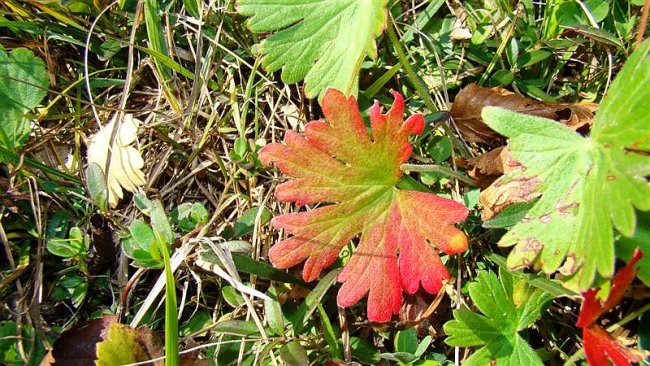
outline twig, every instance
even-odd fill
[[[345,362],[348,364],[352,362],[351,355],[351,348],[349,338],[349,331],[346,319],[345,308],[338,306],[339,324],[341,332],[344,355]]]
[[[650,0],[646,0],[642,10],[642,13],[639,25],[639,29],[637,35],[635,46],[635,49],[638,48],[643,40],[644,35],[647,24],[648,15],[650,8]]]
[[[469,185],[474,186],[474,182],[469,178],[447,167],[439,165],[429,164],[403,164],[399,167],[402,171],[421,172],[435,172],[444,174],[459,180]]]

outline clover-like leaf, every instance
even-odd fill
[[[294,0],[273,1],[265,0],[239,0],[237,10],[241,15],[252,16],[248,22],[249,29],[256,33],[277,31],[260,43],[259,50],[264,56],[261,64],[269,71],[282,70],[282,80],[287,83],[294,83],[304,79],[306,84],[305,92],[308,97],[322,96],[326,89],[330,87],[344,91],[348,94],[356,94],[358,87],[358,73],[366,54],[375,59],[377,52],[374,38],[380,34],[386,23],[386,8],[387,0],[346,0],[328,1]]]
[[[448,254],[460,253],[467,248],[467,237],[452,225],[465,219],[469,212],[462,204],[428,193],[396,189],[401,176],[400,166],[413,152],[407,136],[423,132],[424,118],[415,114],[403,122],[404,100],[400,94],[394,93],[395,101],[388,114],[382,114],[378,101],[370,110],[371,135],[367,130],[354,97],[347,98],[340,90],[328,89],[321,105],[327,121],[313,121],[306,126],[304,136],[288,130],[283,144],[269,144],[260,151],[260,159],[265,166],[274,163],[283,172],[294,179],[280,185],[274,193],[279,200],[298,204],[333,203],[310,211],[277,216],[272,222],[277,229],[284,229],[292,236],[271,248],[269,255],[273,264],[280,268],[288,268],[305,261],[303,276],[306,281],[315,280],[326,267],[336,260],[341,249],[361,232],[361,238],[356,251],[337,279],[343,283],[338,295],[338,304],[343,307],[352,306],[368,293],[368,318],[372,321],[385,322],[399,310],[403,290],[412,295],[422,286],[428,293],[436,293],[450,276],[433,246]]]
[[[25,118],[25,113],[38,106],[42,99],[46,96],[49,85],[49,78],[43,60],[35,56],[33,52],[25,48],[18,48],[7,54],[0,45],[0,101],[0,145],[10,150],[14,150],[22,145],[28,136],[30,131],[29,119]],[[0,161],[4,158],[0,157]]]
[[[552,299],[550,295],[539,289],[531,287],[522,279],[516,279],[511,273],[500,269],[499,278],[493,272],[483,271],[478,274],[478,280],[469,285],[470,296],[476,307],[482,314],[477,313],[466,308],[454,310],[454,320],[447,322],[444,326],[444,330],[448,337],[445,342],[451,346],[468,347],[481,347],[464,361],[463,365],[491,365],[494,360],[498,366],[509,365],[544,365],[530,345],[518,333],[526,329],[542,315]]]
[[[624,236],[633,236],[636,227],[635,208],[643,211],[650,210],[650,187],[645,179],[650,172],[650,102],[650,87],[650,41],[646,41],[632,55],[615,80],[595,119],[590,138],[583,137],[569,128],[547,119],[524,115],[497,108],[488,107],[483,109],[483,118],[491,128],[510,139],[509,148],[513,157],[525,167],[503,177],[497,182],[510,180],[516,173],[521,178],[537,182],[536,191],[542,196],[520,222],[502,238],[499,244],[503,246],[515,246],[508,258],[509,267],[514,268],[538,264],[547,274],[556,271],[564,262],[563,273],[573,276],[568,284],[581,290],[589,288],[597,273],[606,278],[612,278],[614,266],[613,226]]]
[[[597,297],[599,289],[590,289],[582,294],[583,300],[576,326],[583,328],[583,340],[586,359],[589,365],[607,365],[611,361],[614,366],[626,366],[637,362],[641,362],[644,358],[640,352],[628,348],[595,322],[603,314],[616,306],[621,301],[626,290],[636,276],[637,270],[635,266],[644,254],[637,248],[631,259],[623,269],[617,273],[613,280],[612,285],[606,300],[602,304]]]

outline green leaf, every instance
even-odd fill
[[[380,359],[380,355],[376,348],[368,340],[358,337],[354,336],[350,338],[350,346],[352,355],[360,360],[364,364],[377,364]]]
[[[264,300],[264,313],[268,323],[269,327],[278,335],[283,335],[284,331],[284,317],[281,306],[277,298],[277,293],[276,289],[272,285],[266,293],[269,298]]]
[[[223,298],[231,307],[236,308],[246,303],[243,298],[239,292],[235,287],[231,286],[223,286],[221,289],[221,294]]]
[[[209,212],[202,203],[196,202],[194,203],[183,203],[171,212],[171,219],[172,223],[178,226],[182,231],[189,232],[199,225],[203,225],[206,224],[209,218]]]
[[[505,86],[510,84],[514,81],[515,77],[515,76],[510,70],[500,69],[493,74],[490,80],[491,85],[500,86]]]
[[[643,211],[650,210],[650,187],[644,177],[650,173],[650,125],[647,120],[650,113],[650,89],[646,87],[650,82],[650,41],[645,41],[631,56],[614,81],[595,118],[590,138],[583,137],[569,128],[550,120],[524,115],[493,107],[484,108],[482,117],[491,128],[510,139],[509,146],[512,156],[525,167],[524,178],[539,182],[535,190],[543,195],[519,223],[499,241],[501,246],[515,246],[507,259],[510,268],[538,265],[547,273],[555,272],[567,258],[562,271],[573,276],[566,283],[581,290],[589,288],[597,274],[608,279],[613,275],[614,263],[613,227],[626,236],[632,236],[636,228],[635,208]],[[501,179],[509,179],[513,172]]]
[[[295,83],[304,79],[306,84],[305,93],[310,98],[323,95],[325,90],[330,87],[341,90],[348,94],[356,94],[358,89],[358,73],[366,54],[374,59],[377,55],[377,50],[374,40],[381,32],[386,22],[386,8],[387,0],[349,0],[327,1],[295,0],[278,1],[258,0],[240,0],[237,9],[241,15],[253,17],[247,23],[253,33],[275,32],[259,44],[259,52],[264,55],[262,65],[269,71],[282,70],[282,80],[287,83]]]
[[[627,262],[631,259],[634,251],[637,247],[641,249],[644,254],[644,256],[639,260],[637,276],[642,281],[648,286],[650,286],[650,212],[641,212],[637,214],[638,223],[635,234],[631,237],[622,237],[617,240],[616,245],[616,257],[624,260]]]
[[[75,226],[70,229],[69,234],[69,246],[72,251],[77,255],[85,255],[88,249],[87,242],[85,239],[83,231],[78,227]]]
[[[65,238],[68,232],[69,218],[69,211],[61,211],[57,211],[50,219],[47,224],[46,235],[47,240],[46,245],[49,252],[60,257],[69,258],[74,256],[78,253],[78,249],[76,249],[72,246],[70,241]]]
[[[15,322],[11,321],[2,321],[0,324],[0,363],[8,365],[20,365],[23,363],[18,350],[18,339],[16,336],[18,328]]]
[[[316,286],[307,296],[304,302],[302,302],[298,310],[298,315],[293,325],[294,329],[294,334],[300,334],[304,326],[305,319],[309,319],[315,310],[318,304],[322,302],[327,292],[336,281],[336,278],[340,272],[340,270],[335,270],[322,277]]]
[[[609,13],[609,11],[611,0],[586,0],[584,3],[593,17],[596,22],[600,23],[606,18]]]
[[[445,161],[451,157],[452,149],[452,144],[450,139],[445,136],[441,136],[437,135],[432,138],[428,145],[427,150],[428,154],[439,164]]]
[[[212,318],[210,312],[201,310],[194,313],[187,322],[182,325],[179,330],[181,336],[186,337],[194,334],[196,336],[203,336],[207,333],[205,332],[198,334],[197,333],[202,330],[208,328],[212,323]]]
[[[163,29],[163,23],[160,14],[159,4],[158,0],[145,0],[144,4],[145,22],[149,44],[151,49],[156,51],[166,56],[168,56],[167,44],[165,40],[165,33]],[[161,63],[159,59],[154,56],[154,63],[157,69],[164,77],[168,77],[171,71]]]
[[[183,0],[183,3],[187,12],[193,17],[198,19],[199,17],[200,19],[200,8],[199,1],[197,0]]]
[[[416,352],[418,346],[417,331],[414,327],[401,331],[397,332],[395,339],[395,349],[399,352],[403,352],[413,354]]]
[[[324,339],[329,347],[329,352],[333,359],[343,359],[344,356],[341,347],[339,340],[341,337],[340,330],[333,327],[327,314],[323,307],[320,303],[316,305],[319,312],[321,327]]]
[[[244,273],[253,274],[262,278],[285,283],[292,283],[299,284],[304,287],[310,287],[303,281],[294,277],[286,272],[275,268],[266,262],[261,261],[251,258],[250,254],[242,254],[240,250],[246,248],[250,252],[250,244],[240,241],[232,241],[224,243],[232,253],[233,261],[238,271]],[[208,244],[202,244],[198,252],[198,258],[207,263],[222,267],[224,266]]]
[[[416,356],[410,353],[402,352],[395,352],[393,353],[383,353],[380,355],[382,359],[386,359],[387,360],[396,362],[400,365],[409,364],[417,360]]]
[[[243,213],[235,223],[233,230],[223,234],[228,239],[235,239],[252,233],[254,229],[257,216],[260,215],[260,226],[266,224],[272,217],[271,212],[265,207],[253,207]]]
[[[305,366],[309,365],[309,359],[305,350],[297,341],[292,341],[285,344],[280,350],[280,356],[282,360],[286,365],[291,366]]]
[[[244,336],[261,336],[258,329],[254,322],[250,321],[232,320],[218,322],[213,329],[213,332],[233,335]]]
[[[536,200],[532,201],[517,203],[511,205],[506,208],[496,216],[493,218],[484,222],[482,226],[485,228],[508,228],[513,226],[522,220],[526,214],[530,209],[536,202]]]
[[[420,343],[417,348],[414,354],[418,358],[422,356],[427,349],[431,343],[433,339],[431,335],[427,335]]]
[[[20,148],[30,134],[30,128],[29,118],[24,117],[26,113],[38,106],[47,93],[49,85],[49,78],[44,62],[31,51],[25,48],[17,48],[8,54],[0,45],[0,101],[0,145],[12,151]],[[9,159],[0,153],[0,162]]]
[[[497,365],[542,365],[542,362],[527,342],[518,333],[525,330],[542,315],[553,298],[542,290],[530,288],[524,281],[516,279],[509,272],[501,270],[498,277],[494,273],[486,271],[479,272],[477,281],[470,284],[469,289],[470,296],[480,313],[476,313],[464,308],[453,311],[454,319],[444,324],[444,330],[448,337],[445,342],[451,346],[468,347],[481,347],[465,361],[464,365],[482,365],[491,364],[494,359]]]
[[[106,212],[108,207],[108,190],[105,176],[102,168],[96,163],[89,163],[89,164],[86,170],[86,175],[88,191],[91,197],[101,212]]]
[[[85,278],[73,273],[67,273],[56,280],[55,287],[52,293],[52,298],[56,301],[71,300],[74,306],[78,308],[83,302],[85,300],[88,288],[88,284]]]
[[[117,323],[113,323],[109,329],[107,338],[97,344],[97,359],[95,363],[98,366],[103,366],[122,365],[147,360],[148,356],[144,348],[138,341],[135,330],[125,325]]]
[[[544,50],[533,50],[520,55],[515,65],[519,68],[523,68],[531,66],[540,62],[551,56],[552,54],[551,52]]]
[[[161,202],[158,200],[152,201],[152,202],[150,219],[156,238],[163,242],[164,244],[169,245],[174,242],[174,234],[163,207]]]
[[[122,247],[126,255],[134,261],[133,265],[137,267],[148,268],[162,268],[164,263],[159,249],[159,245],[152,229],[148,224],[141,220],[135,219],[130,226],[130,237],[122,239]]]
[[[562,286],[561,282],[555,279],[551,279],[547,276],[543,274],[537,274],[527,273],[517,270],[519,271],[511,271],[510,274],[519,279],[523,279],[528,284],[546,292],[555,298],[560,297],[575,297],[580,295]],[[507,266],[505,258],[495,253],[491,253],[486,256],[504,270],[507,270]]]
[[[29,359],[29,365],[39,365],[47,352],[42,345],[41,338],[38,333],[30,326],[24,323],[18,325],[13,321],[0,321],[0,364],[10,366],[22,366],[26,365],[20,355],[19,346],[19,337],[22,337],[22,345],[24,353]],[[34,339],[33,343],[28,340]]]

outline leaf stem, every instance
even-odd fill
[[[393,23],[389,21],[387,27],[388,36],[390,41],[398,55],[399,62],[403,67],[414,86],[418,94],[422,99],[429,110],[433,113],[440,110],[435,105],[428,90],[412,67],[407,56],[402,48],[398,39],[397,38]],[[442,126],[447,136],[456,144],[458,140],[449,126],[443,123]],[[462,144],[457,144],[463,154],[467,157],[467,152]]]
[[[438,111],[438,109],[433,102],[428,92],[422,84],[420,79],[411,66],[408,59],[397,38],[392,21],[388,21],[387,30],[388,36],[391,43],[397,54],[401,64],[412,82],[417,92],[423,100],[428,109],[432,112]]]
[[[167,244],[162,240],[159,241],[164,262],[166,294],[165,305],[165,365],[170,366],[179,366],[179,348],[178,331],[177,304],[174,279],[170,259],[169,250]]]
[[[417,172],[435,172],[447,175],[472,186],[475,186],[474,182],[469,178],[464,175],[457,172],[447,167],[439,165],[429,164],[422,164],[424,165],[416,164],[403,164],[399,167],[402,171]]]

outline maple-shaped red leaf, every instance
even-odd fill
[[[609,360],[615,366],[630,365],[634,362],[641,362],[643,357],[629,349],[618,341],[604,329],[597,325],[596,321],[601,315],[615,307],[622,299],[626,289],[635,277],[637,272],[633,266],[642,258],[643,254],[637,247],[632,258],[624,268],[616,274],[613,280],[609,295],[603,304],[597,297],[599,289],[590,289],[582,294],[583,300],[576,326],[583,328],[583,342],[587,363],[594,366],[609,365]]]
[[[403,122],[404,99],[394,91],[394,105],[383,115],[377,101],[370,110],[371,136],[367,130],[354,97],[348,97],[332,88],[323,95],[322,108],[326,121],[313,121],[306,125],[304,135],[287,131],[283,144],[271,143],[260,150],[260,160],[267,166],[273,163],[284,173],[293,178],[277,187],[275,194],[279,200],[299,204],[332,203],[310,211],[281,215],[272,220],[273,226],[293,235],[272,247],[269,254],[271,262],[278,268],[289,268],[304,261],[303,277],[307,282],[316,279],[322,271],[336,260],[341,249],[360,233],[361,237],[356,251],[338,278],[343,284],[337,296],[338,305],[345,307],[352,306],[368,293],[368,320],[384,323],[400,310],[403,290],[412,295],[421,286],[429,293],[437,293],[449,275],[433,246],[448,254],[460,253],[467,248],[467,237],[452,225],[465,219],[469,212],[462,204],[428,193],[398,190],[396,186],[401,176],[400,165],[408,159],[412,151],[408,136],[423,132],[424,118],[415,114]]]

